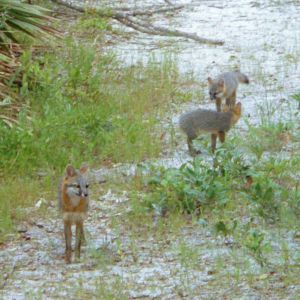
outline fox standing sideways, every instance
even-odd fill
[[[72,225],[76,224],[75,258],[80,259],[80,253],[81,245],[84,240],[83,222],[87,215],[89,201],[88,194],[88,187],[89,187],[86,176],[89,167],[83,163],[78,171],[73,166],[69,165],[66,168],[65,175],[62,179],[59,188],[58,197],[60,210],[62,214],[64,223],[64,233],[66,246],[65,251],[65,259],[66,263],[71,263],[72,245]]]
[[[229,72],[223,73],[218,76],[214,80],[210,77],[208,77],[209,93],[211,100],[216,100],[216,107],[218,112],[222,111],[221,110],[222,99],[226,98],[226,105],[230,107],[234,106],[236,102],[236,94],[239,83],[249,84],[249,78],[244,74],[238,71]]]
[[[239,102],[233,108],[226,107],[226,111],[222,112],[212,111],[214,110],[199,109],[186,113],[181,116],[179,120],[179,125],[182,131],[186,133],[187,137],[187,141],[189,152],[193,156],[200,153],[195,150],[193,146],[193,140],[197,138],[201,133],[211,133],[211,146],[213,153],[216,147],[216,140],[218,135],[220,140],[223,144],[225,140],[225,133],[230,130],[232,126],[236,124],[240,118],[241,114],[241,103]]]

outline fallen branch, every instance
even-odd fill
[[[223,45],[225,41],[205,38],[200,37],[195,33],[189,33],[175,29],[171,29],[159,26],[154,25],[136,18],[138,16],[150,16],[154,14],[175,11],[183,8],[183,5],[174,5],[166,7],[153,7],[141,10],[128,10],[124,10],[124,7],[121,11],[115,10],[98,10],[95,8],[88,8],[77,6],[73,4],[66,2],[62,0],[50,0],[57,4],[62,5],[69,8],[77,11],[83,13],[90,9],[97,13],[99,17],[113,18],[124,25],[143,33],[154,35],[174,37],[182,37],[196,41],[200,43],[210,44],[215,45]]]
[[[165,36],[182,37],[194,40],[201,43],[220,45],[224,45],[224,41],[208,39],[199,37],[197,34],[193,33],[188,33],[178,30],[175,29],[173,30],[159,26],[158,26],[151,24],[146,23],[146,22],[135,19],[133,19],[130,17],[125,17],[128,22],[128,26],[132,26],[134,25],[139,26],[140,29],[145,29],[149,30],[152,34],[156,35]]]
[[[94,7],[88,7],[78,6],[68,2],[61,0],[50,0],[55,3],[77,11],[83,13],[89,10],[89,9],[94,10],[96,10],[99,16],[102,17],[123,18],[127,16],[140,16],[145,15],[150,16],[154,14],[175,11],[184,8],[184,5],[175,5],[170,7],[152,6],[148,8],[138,9],[132,9],[128,7],[122,7],[115,10],[110,9],[98,9]]]
[[[120,22],[126,26],[127,26],[140,32],[153,35],[156,33],[154,31],[148,28],[142,27],[137,24],[138,23],[130,22],[132,21],[128,18],[122,18],[124,19],[119,19],[119,23]]]
[[[145,15],[150,16],[154,14],[162,13],[166,12],[170,12],[182,9],[183,7],[184,9],[184,5],[178,5],[176,6],[166,7],[156,8],[152,8],[148,10],[146,8],[142,10],[138,10],[130,11],[126,14],[128,15],[135,16],[140,16]]]
[[[171,5],[175,5],[170,1],[168,0],[164,0],[167,4]]]

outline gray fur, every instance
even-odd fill
[[[239,71],[234,71],[236,72],[231,72],[235,74],[239,82],[242,83],[249,84],[250,82],[248,76],[247,76]]]
[[[244,83],[248,84],[249,82],[249,80],[247,76],[239,71],[232,71],[230,72],[226,72],[221,74],[216,77],[217,81],[221,80],[219,79],[224,79],[225,83],[225,86],[237,84],[238,82],[240,83]]]
[[[217,97],[223,97],[222,92],[219,92],[220,88],[219,84],[222,79],[224,81],[224,85],[226,89],[226,93],[227,97],[229,97],[235,93],[238,87],[239,82],[240,83],[244,83],[248,84],[249,80],[247,76],[239,71],[233,71],[231,72],[226,72],[221,74],[217,76],[215,80],[214,79],[211,85],[210,84],[209,92],[211,100],[215,99]]]
[[[182,131],[186,133],[189,139],[195,139],[202,132],[218,133],[219,131],[226,132],[230,129],[233,112],[218,112],[210,110],[198,109],[193,111],[185,113],[181,116],[179,121],[179,125]]]
[[[249,83],[249,80],[247,76],[242,73],[238,71],[233,71],[235,72],[227,72],[222,74],[217,77],[218,80],[223,79],[225,84],[227,96],[233,94],[236,90],[238,86],[238,83]]]

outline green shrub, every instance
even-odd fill
[[[25,173],[33,168],[49,168],[61,170],[68,162],[88,161],[96,163],[107,159],[117,162],[136,162],[148,157],[157,156],[161,151],[160,129],[157,125],[160,117],[171,102],[182,100],[174,98],[174,86],[179,77],[177,68],[169,59],[158,65],[154,59],[150,59],[146,65],[140,64],[130,67],[122,67],[113,55],[97,53],[95,49],[88,46],[79,46],[71,41],[67,41],[65,50],[52,54],[46,54],[34,61],[28,51],[23,57],[23,84],[21,92],[27,103],[26,107],[19,115],[19,124],[10,129],[0,124],[1,139],[0,154],[2,158],[0,167],[10,171],[18,170]]]
[[[147,206],[162,211],[167,209],[172,211],[176,210],[183,211],[190,213],[194,212],[198,209],[204,209],[204,207],[223,207],[232,199],[233,193],[242,187],[248,169],[244,162],[242,157],[238,154],[234,155],[229,152],[220,150],[217,154],[212,166],[199,157],[194,160],[182,165],[179,169],[174,168],[168,169],[161,168],[153,170],[151,175],[146,184],[150,193],[146,197],[145,201]]]

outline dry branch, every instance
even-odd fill
[[[139,16],[146,15],[148,16],[159,13],[170,12],[182,9],[185,5],[175,5],[170,7],[154,6],[148,7],[141,9],[133,9],[128,7],[124,7],[113,10],[111,8],[100,10],[97,11],[99,16],[101,17],[124,18],[127,16]],[[83,13],[90,9],[95,9],[96,11],[96,8],[92,7],[86,7],[75,5],[71,3],[61,0],[50,0],[55,3],[66,7],[77,11]]]
[[[147,28],[143,27],[141,27],[136,23],[131,22],[129,18],[122,18],[124,19],[119,19],[119,23],[120,22],[126,26],[127,26],[140,32],[153,35],[156,33],[151,30]]]
[[[224,44],[224,42],[220,40],[213,40],[199,37],[197,34],[193,33],[188,33],[178,30],[175,29],[173,30],[159,26],[153,25],[140,20],[134,19],[130,17],[125,18],[128,20],[132,27],[133,24],[137,26],[139,26],[139,28],[145,28],[155,35],[168,36],[178,37],[182,37],[194,40],[201,43],[213,44],[220,45]]]
[[[127,14],[133,16],[139,16],[146,15],[150,16],[154,14],[162,13],[166,12],[170,12],[182,9],[183,7],[184,9],[184,5],[176,5],[178,6],[164,7],[156,7],[158,8],[153,7],[148,9],[138,10],[129,11]]]
[[[111,11],[101,10],[97,10],[98,16],[101,17],[112,18],[129,27],[140,32],[148,34],[155,35],[174,37],[181,37],[193,40],[201,43],[217,45],[223,45],[225,41],[205,38],[200,37],[195,33],[189,33],[175,29],[171,29],[147,23],[135,17],[140,16],[150,16],[154,14],[175,11],[183,8],[183,5],[174,5],[166,7],[157,7],[157,6],[141,10],[128,10],[124,11],[124,9],[121,11],[115,10]],[[66,2],[62,0],[50,0],[53,2],[64,6],[82,13],[90,9],[96,10],[95,8],[86,8],[82,7]]]

